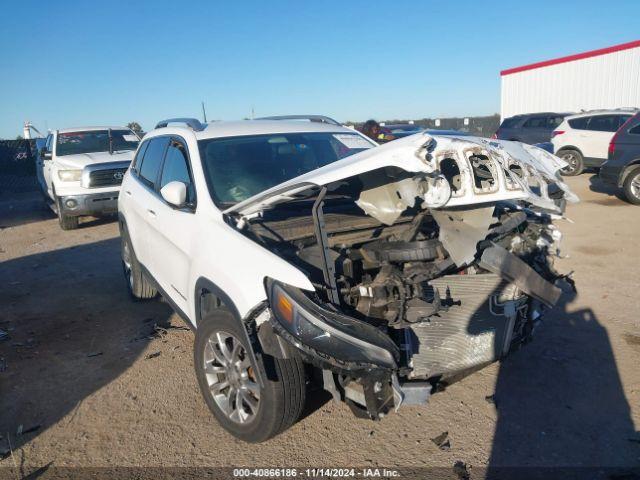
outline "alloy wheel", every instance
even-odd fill
[[[640,174],[638,174],[631,180],[630,187],[631,193],[638,199],[640,199]]]
[[[128,241],[125,241],[123,247],[122,258],[125,274],[126,279],[130,287],[132,291],[134,286],[133,283],[132,267],[131,258],[131,253]]]
[[[256,383],[254,373],[246,350],[238,338],[232,334],[222,331],[215,331],[208,338],[204,352],[204,370],[210,393],[220,410],[231,420],[237,423],[246,424],[254,420],[258,412],[260,397],[260,386]]]
[[[571,173],[575,172],[578,167],[578,159],[575,153],[571,152],[568,152],[561,155],[561,159],[568,163],[568,166],[562,170],[566,173]]]

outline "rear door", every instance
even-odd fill
[[[131,207],[127,213],[131,218],[127,218],[127,227],[137,259],[152,273],[156,269],[153,264],[152,243],[150,236],[152,234],[155,215],[154,209],[156,193],[156,187],[166,149],[170,139],[166,135],[145,140],[140,147],[130,171],[133,180],[126,183],[120,194],[127,196],[127,204]]]
[[[157,182],[156,193],[150,201],[150,209],[153,213],[149,217],[149,238],[153,269],[151,273],[163,289],[183,311],[187,311],[188,285],[191,251],[193,234],[196,230],[195,219],[196,197],[188,151],[186,143],[182,138],[173,136],[168,144],[163,165]],[[185,183],[187,187],[187,200],[184,206],[178,207],[172,206],[163,199],[160,192],[163,187],[174,180]]]
[[[547,116],[533,116],[525,121],[522,127],[521,141],[530,144],[539,143],[544,141],[548,141],[547,132]],[[548,134],[550,138],[550,131]]]
[[[612,138],[615,133],[625,121],[629,119],[631,115],[613,114],[606,114],[602,115],[595,115],[589,118],[586,129],[579,134],[583,156],[590,159],[594,159],[601,163],[607,158],[609,144]]]

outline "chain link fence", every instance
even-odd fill
[[[32,138],[31,140],[0,140],[0,197],[12,194],[33,191],[37,189],[37,184],[35,174],[35,160],[36,142]]]

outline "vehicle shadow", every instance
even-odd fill
[[[133,303],[129,297],[124,282],[119,255],[119,237],[107,240],[18,258],[0,263],[0,328],[3,333],[0,343],[0,459],[7,454],[10,442],[13,450],[27,443],[52,426],[71,422],[83,400],[125,372],[137,359],[151,340],[155,325],[167,325],[173,311],[165,304],[158,301]]]
[[[596,174],[589,177],[589,189],[594,192],[604,194],[618,199],[627,204],[622,195],[621,190],[613,185],[603,182],[599,175]],[[614,200],[613,198],[608,200]]]
[[[628,403],[624,393],[607,331],[590,308],[570,309],[576,295],[565,293],[560,304],[547,314],[532,343],[508,357],[501,364],[496,385],[494,399],[498,415],[487,478],[575,478],[599,478],[593,468],[581,471],[571,469],[575,467],[619,467],[625,469],[638,468],[640,453],[640,436],[635,430]],[[559,470],[538,470],[542,467],[571,467],[559,476]]]
[[[0,198],[0,228],[8,228],[50,219],[55,219],[56,215],[46,204],[42,196],[39,192],[30,192],[26,194],[18,194],[13,197],[4,197]]]
[[[17,194],[12,197],[0,197],[0,228],[9,228],[41,221],[56,219],[57,215],[46,202],[40,192],[26,192],[28,193]],[[88,228],[113,222],[117,220],[117,214],[112,214],[99,217],[81,217],[79,224],[79,229]]]

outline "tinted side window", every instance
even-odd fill
[[[619,127],[620,115],[599,115],[591,118],[588,125],[588,130],[594,131],[609,132],[615,132]]]
[[[166,146],[169,141],[169,137],[159,137],[150,140],[143,159],[142,164],[139,168],[139,175],[141,180],[146,184],[152,188],[155,184],[162,161],[163,156]]]
[[[520,120],[520,118],[513,117],[504,119],[499,128],[505,129],[506,128],[514,128]]]
[[[53,135],[49,134],[47,137],[46,141],[45,148],[47,152],[51,152],[52,150],[52,145]]]
[[[640,124],[637,125],[630,129],[628,133],[638,135],[640,135]]]
[[[622,115],[620,116],[619,117],[619,127],[620,127],[628,121],[632,116],[630,115]]]
[[[192,203],[195,198],[195,193],[191,179],[189,170],[188,157],[186,147],[180,142],[176,140],[172,140],[168,147],[161,177],[160,188],[173,181],[178,181],[187,184],[187,202]]]
[[[555,116],[553,117],[548,117],[547,129],[548,128],[553,129],[560,125],[564,120],[564,117],[560,116]]]
[[[581,130],[586,130],[587,128],[587,124],[589,120],[592,117],[580,117],[578,118],[572,119],[568,121],[569,125],[574,129]]]
[[[131,166],[131,170],[135,171],[137,173],[141,164],[146,150],[149,145],[150,141],[147,141],[143,142],[138,151],[132,162]]]
[[[529,119],[523,124],[523,128],[545,128],[546,126],[546,117],[533,117]]]

